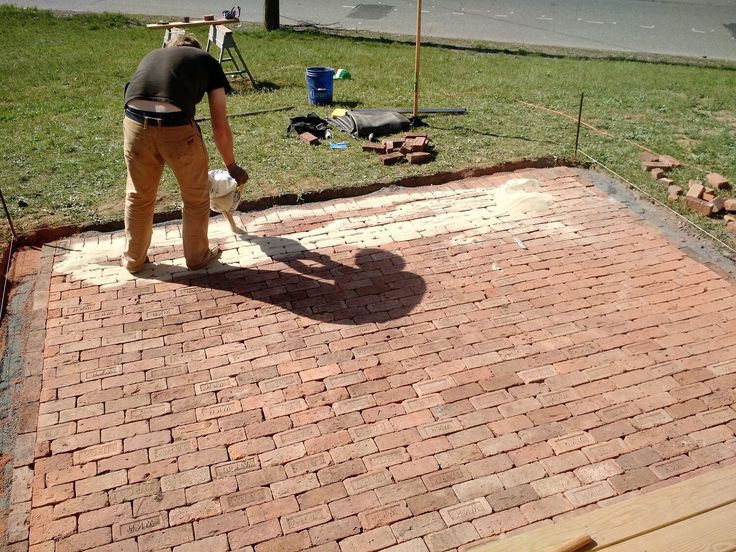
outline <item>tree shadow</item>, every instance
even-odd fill
[[[346,325],[385,322],[406,316],[420,303],[426,292],[426,283],[421,276],[404,270],[405,262],[401,257],[391,252],[375,248],[357,250],[350,264],[343,264],[322,253],[309,250],[295,239],[249,235],[241,231],[238,238],[258,246],[277,266],[241,267],[214,260],[204,271],[174,273],[171,280],[193,286],[230,292],[250,300],[278,306],[309,319]],[[148,277],[156,279],[156,265]]]

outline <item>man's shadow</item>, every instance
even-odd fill
[[[406,263],[399,255],[379,249],[361,249],[354,254],[352,264],[342,264],[324,254],[309,250],[296,240],[287,238],[255,236],[239,231],[239,239],[256,245],[273,263],[254,267],[240,267],[215,261],[208,266],[207,273],[184,272],[172,275],[174,281],[208,289],[227,291],[252,300],[272,304],[311,319],[340,324],[360,324],[393,320],[407,315],[421,302],[427,287],[423,278],[414,273],[403,270]]]

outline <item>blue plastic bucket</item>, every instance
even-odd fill
[[[316,105],[328,105],[332,103],[333,89],[333,81],[334,69],[327,67],[309,67],[306,71],[306,77],[308,93],[308,98],[310,103]]]

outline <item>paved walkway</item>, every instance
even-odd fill
[[[12,512],[8,519],[9,550],[39,552],[258,551],[447,551],[609,503],[733,461],[736,454],[736,289],[733,283],[687,256],[572,169],[524,171],[243,215],[247,235],[233,236],[224,221],[213,221],[211,237],[226,249],[219,263],[201,272],[186,271],[181,255],[179,223],[156,228],[151,268],[135,279],[117,267],[122,234],[87,235],[43,247],[25,339],[26,411],[16,443]]]

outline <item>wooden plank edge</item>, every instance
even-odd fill
[[[211,21],[199,20],[184,22],[173,22],[161,24],[162,23],[155,23],[147,24],[146,27],[152,29],[164,29],[176,27],[180,27],[180,28],[196,26],[215,25],[231,23],[239,23],[238,17],[233,19],[216,19]]]
[[[591,535],[598,544],[592,550],[597,551],[626,540],[717,508],[736,502],[736,464],[713,470],[653,492],[641,495],[625,501],[584,513],[577,517],[490,542],[482,543],[475,547],[467,548],[467,552],[508,552],[508,550],[523,550],[527,552],[549,552],[573,538],[585,533]],[[617,516],[627,517],[627,512],[640,504],[653,515],[649,518],[660,516],[659,521],[645,528],[630,529],[629,534],[623,533],[623,538],[608,538],[600,541],[611,525],[617,525],[617,529],[624,529],[627,523],[635,525],[640,520],[633,514],[628,514],[633,519],[621,524],[620,520],[613,520]],[[656,507],[659,501],[669,506],[665,509]],[[725,491],[726,496],[721,498]]]
[[[736,503],[732,503],[725,506],[713,509],[659,529],[605,548],[610,552],[632,552],[654,550],[676,550],[680,552],[700,552],[707,550],[729,551],[736,549]],[[729,543],[723,540],[728,539]]]

